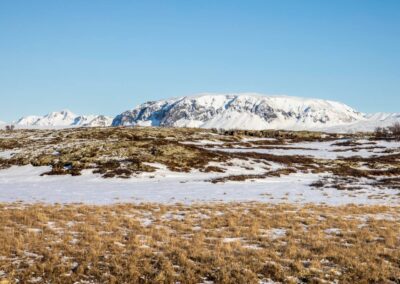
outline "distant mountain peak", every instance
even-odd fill
[[[89,126],[107,126],[111,125],[112,119],[111,117],[107,117],[103,115],[77,115],[69,110],[65,109],[60,111],[51,112],[43,116],[39,116],[33,115],[20,118],[15,124],[20,127],[40,127],[44,128],[49,127],[60,127]]]

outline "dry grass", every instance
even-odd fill
[[[246,174],[238,175],[232,175],[216,178],[209,180],[213,183],[223,183],[229,181],[243,181],[250,180],[261,179],[269,177],[279,177],[282,175],[286,175],[297,172],[296,171],[296,170],[292,168],[285,168],[283,169],[268,171],[262,174],[244,175]]]
[[[269,280],[285,283],[321,283],[338,281],[342,283],[400,283],[400,207],[368,206],[346,206],[342,207],[274,205],[254,203],[237,204],[187,205],[126,204],[107,206],[69,205],[36,205],[6,204],[0,205],[0,283],[194,283],[204,283],[209,280],[218,283],[256,283]]]

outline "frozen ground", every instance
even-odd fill
[[[172,172],[162,169],[155,174],[142,174],[136,178],[126,179],[104,179],[87,171],[81,176],[74,177],[68,176],[39,176],[50,168],[45,167],[22,166],[0,171],[0,202],[8,202],[21,201],[25,202],[70,203],[107,204],[125,202],[150,202],[173,203],[217,202],[252,201],[275,203],[285,202],[292,203],[325,203],[331,205],[337,205],[353,203],[358,204],[399,204],[398,191],[389,189],[383,190],[376,190],[372,187],[368,187],[356,193],[351,191],[340,191],[336,189],[316,189],[309,186],[312,182],[317,181],[321,176],[314,174],[303,174],[299,173],[278,177],[273,177],[252,181],[219,183],[215,184],[205,181],[216,176],[211,174],[196,172],[189,174]]]
[[[192,132],[188,130],[143,128],[139,129],[109,128],[88,130],[21,131],[5,132],[0,135],[3,149],[0,153],[0,202],[33,202],[105,204],[125,202],[148,202],[177,203],[255,201],[274,203],[323,203],[331,205],[350,204],[379,204],[400,205],[400,168],[399,164],[400,142],[361,138],[344,139],[321,136],[310,142],[300,136],[296,139],[284,138],[264,138],[222,135],[205,131]],[[128,176],[104,178],[106,172],[93,173],[93,169],[97,170],[108,161],[114,161],[120,171],[135,166],[134,161],[140,161],[140,168],[130,171]],[[75,172],[68,172],[73,166],[72,161],[86,160],[85,168],[81,168],[80,176],[70,176]],[[49,175],[40,175],[51,171],[56,163],[61,163],[61,169]],[[205,156],[208,160],[198,168],[192,160],[201,163]],[[157,171],[143,170],[146,166],[155,167]],[[219,155],[217,159],[212,157],[211,153]],[[384,155],[384,159],[373,159]],[[117,148],[115,143],[122,143]]]
[[[400,149],[400,141],[394,141],[390,142],[384,141],[377,141],[376,144],[361,144],[369,142],[360,139],[360,146],[336,146],[335,143],[340,141],[312,142],[307,142],[293,143],[286,145],[280,145],[277,149],[274,145],[269,148],[259,148],[261,149],[253,148],[223,148],[215,147],[206,149],[213,150],[217,150],[229,152],[250,152],[280,155],[295,155],[310,156],[319,159],[336,159],[340,157],[344,157],[346,158],[354,156],[360,156],[366,158],[376,155],[385,155],[387,150],[396,150]],[[250,140],[245,140],[244,142],[258,141],[252,139]],[[199,143],[195,145],[202,145]]]

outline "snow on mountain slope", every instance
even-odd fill
[[[396,121],[400,119],[400,113],[381,113],[381,112],[379,113],[369,114],[365,116],[371,121],[391,121],[395,120]]]
[[[67,126],[74,125],[75,119],[78,116],[73,113],[67,110],[62,110],[64,111],[56,112],[52,112],[48,114],[41,117],[42,116],[29,116],[19,119],[16,124],[19,126],[43,126],[41,127],[50,126]]]
[[[84,124],[83,125],[83,126],[96,127],[102,127],[109,126],[112,124],[113,118],[106,116],[102,115],[98,115],[93,118],[93,119],[88,122]]]
[[[298,130],[302,129],[315,130],[367,120],[365,116],[346,105],[342,103],[318,99],[312,99],[284,96],[266,96],[258,94],[249,94],[204,94],[145,103],[130,111],[125,112],[117,116],[113,121],[112,126],[127,125],[139,125],[214,128],[233,129],[285,129]]]
[[[28,126],[35,125],[35,124],[40,118],[40,117],[35,115],[31,115],[19,119],[16,123],[17,125],[22,126]]]
[[[103,115],[77,115],[67,110],[50,113],[44,116],[31,116],[23,117],[15,123],[17,128],[45,128],[107,126],[155,126],[188,127],[261,130],[267,129],[304,130],[335,132],[339,133],[363,131],[372,131],[377,127],[386,127],[391,125],[395,122],[400,122],[400,113],[385,113],[363,114],[342,103],[319,99],[313,99],[284,96],[268,96],[251,93],[241,94],[206,94],[146,102],[129,111],[124,112],[113,119]]]
[[[365,115],[365,119],[348,124],[344,125],[339,125],[326,128],[325,130],[329,132],[334,132],[341,133],[348,132],[346,133],[353,132],[367,132],[374,131],[378,127],[387,127],[391,126],[395,123],[400,121],[400,113],[376,113],[374,114],[369,114]]]
[[[46,115],[42,116],[27,116],[20,119],[14,124],[18,127],[24,128],[35,127],[41,128],[52,127],[62,127],[85,126],[107,126],[111,125],[112,118],[101,115],[77,115],[68,110],[64,110],[57,112],[52,112]]]

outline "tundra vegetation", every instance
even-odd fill
[[[76,204],[32,204],[16,203],[0,204],[0,283],[280,283],[400,283],[400,206],[341,206],[252,203],[241,203],[181,204],[118,204],[103,206]],[[89,170],[103,178],[134,178],[144,173],[156,175],[161,164],[171,171],[189,173],[195,171],[212,173],[216,176],[204,181],[215,183],[238,182],[303,173],[318,173],[319,180],[310,185],[310,190],[323,190],[330,188],[355,192],[371,186],[378,192],[382,188],[400,189],[400,150],[393,129],[388,136],[378,136],[374,133],[334,134],[317,132],[269,131],[231,131],[179,128],[111,128],[78,128],[58,130],[26,130],[0,131],[0,170],[25,165],[49,167],[43,175],[80,175]],[[236,161],[245,161],[243,170],[258,169],[255,173],[233,175],[228,168],[239,165]]]
[[[399,140],[400,138],[400,122],[397,122],[392,125],[393,126],[385,127],[377,127],[375,130],[375,136],[376,138],[391,139],[395,139]]]
[[[0,283],[251,283],[398,283],[400,279],[400,208],[380,206],[344,206],[334,207],[311,205],[302,206],[247,203],[175,205],[143,204],[138,205],[124,204],[105,206],[73,205],[27,205],[15,203],[0,205]]]
[[[398,189],[400,174],[400,155],[399,142],[392,147],[386,145],[394,141],[392,137],[377,137],[375,133],[335,134],[301,131],[270,131],[213,130],[180,128],[134,128],[116,127],[112,128],[78,128],[59,130],[17,130],[10,132],[0,131],[0,151],[13,151],[12,157],[0,158],[0,170],[16,165],[49,166],[50,170],[43,175],[81,175],[83,170],[89,170],[106,178],[129,178],[144,172],[155,172],[158,165],[163,165],[172,171],[183,172],[199,171],[220,173],[222,175],[208,181],[213,183],[254,179],[259,179],[296,173],[315,173],[326,174],[314,187],[322,188],[327,186],[339,189],[356,189],[352,184],[361,182],[378,188],[384,186]],[[233,160],[251,161],[265,164],[265,170],[261,173],[246,175],[229,175],[224,173]],[[315,148],[323,144],[330,147],[324,151],[329,154],[335,154],[334,158],[313,155],[312,152],[322,152]],[[271,167],[271,164],[280,165],[279,169]],[[276,154],[278,150],[292,152]],[[398,133],[394,125],[391,133]]]
[[[15,126],[13,125],[6,125],[5,130],[8,131],[13,131],[15,128]]]

